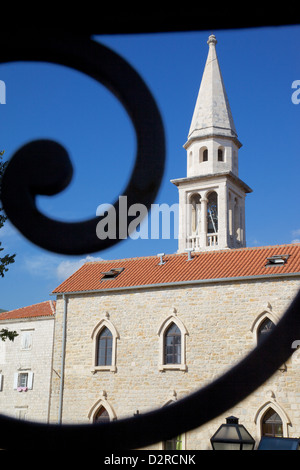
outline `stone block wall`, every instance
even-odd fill
[[[177,400],[212,381],[246,355],[256,344],[254,324],[267,312],[275,321],[280,318],[300,287],[299,278],[285,278],[203,283],[196,285],[139,289],[122,291],[68,295],[66,348],[63,405],[63,423],[91,423],[99,406],[104,406],[113,420],[133,415],[138,410],[142,413],[154,408],[161,407],[173,400]],[[184,448],[189,449],[210,449],[209,439],[227,416],[236,415],[258,442],[260,438],[260,421],[265,410],[270,406],[279,413],[284,425],[285,437],[300,437],[300,361],[296,352],[292,359],[266,383],[245,400],[221,416],[200,428],[187,433],[184,437]],[[160,368],[161,340],[158,333],[162,326],[171,316],[185,327],[185,365],[179,369]],[[116,347],[116,366],[114,370],[94,370],[94,345],[93,332],[102,320],[113,326],[117,332]],[[56,313],[51,406],[51,422],[57,422],[59,403],[59,384],[62,344],[63,300],[58,295]],[[154,448],[161,449],[163,444],[159,443]]]

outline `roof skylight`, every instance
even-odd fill
[[[268,258],[267,257],[267,262],[265,266],[273,266],[284,265],[287,261],[290,255],[274,255]]]
[[[110,270],[105,272],[101,272],[102,275],[103,273],[103,278],[102,276],[101,281],[103,280],[107,280],[114,279],[125,269],[123,268],[111,268]]]

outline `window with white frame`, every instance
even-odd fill
[[[33,372],[29,371],[19,371],[14,374],[14,390],[16,390],[20,392],[30,390],[33,388],[33,376],[34,376]]]

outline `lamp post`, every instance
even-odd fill
[[[226,424],[222,424],[210,440],[213,450],[253,450],[255,443],[255,441],[249,433],[244,426],[238,423],[238,418],[231,416],[226,419]]]

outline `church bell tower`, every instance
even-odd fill
[[[179,215],[178,252],[184,252],[188,249],[195,251],[202,251],[231,248],[237,248],[246,246],[245,230],[245,195],[253,191],[238,177],[238,152],[242,145],[238,139],[222,77],[216,52],[216,37],[212,35],[208,38],[209,51],[193,115],[187,141],[184,146],[187,152],[187,177],[170,181],[178,187],[179,195]]]

